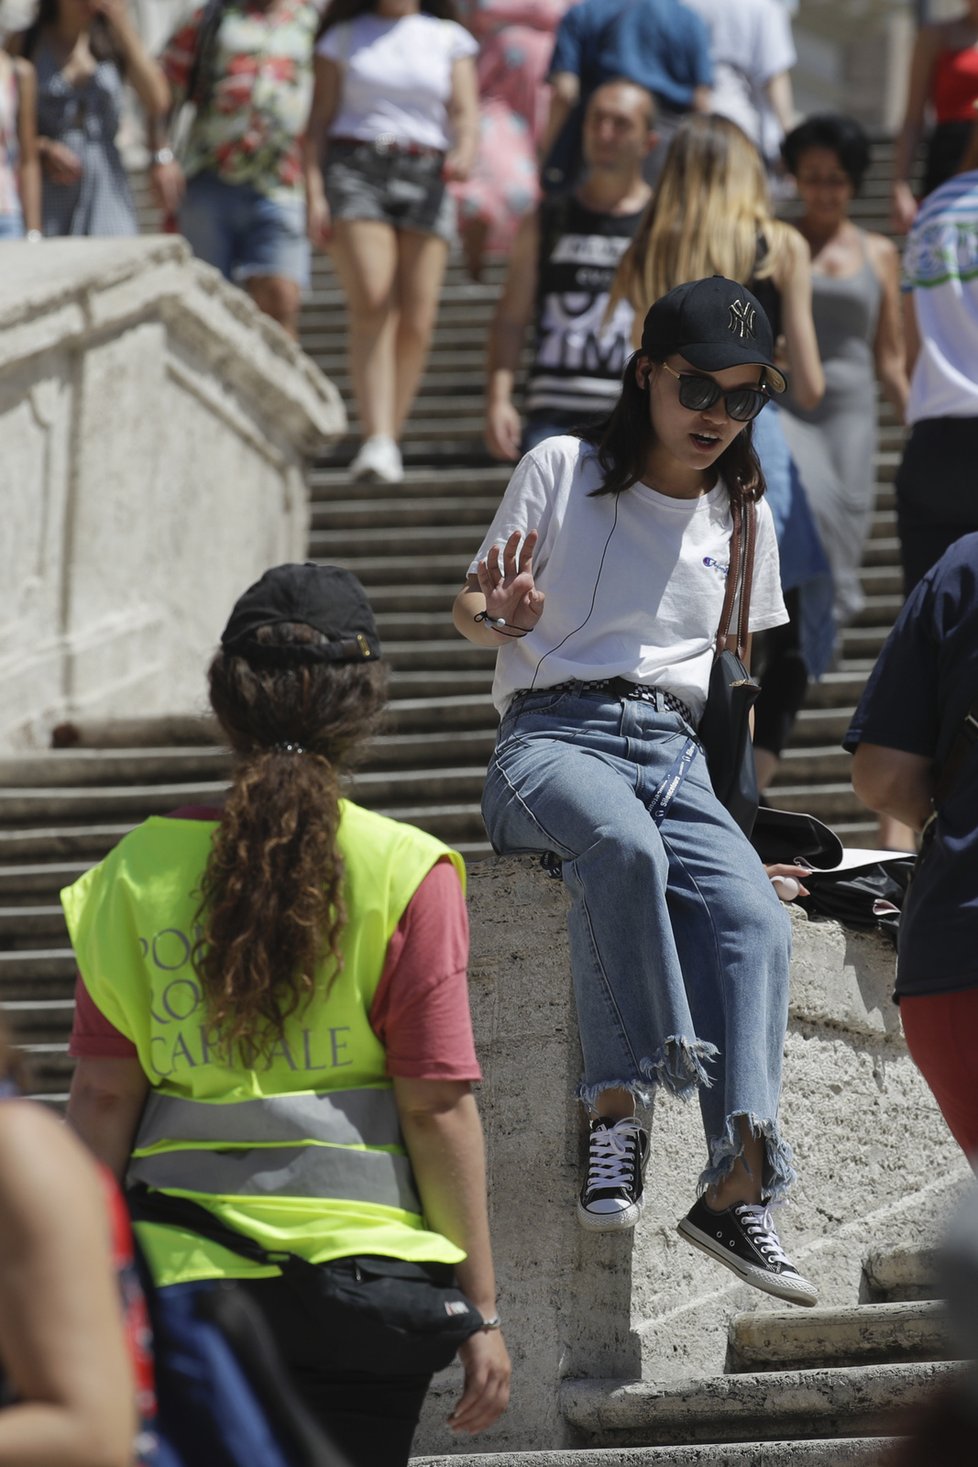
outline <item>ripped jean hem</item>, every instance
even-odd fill
[[[746,1120],[751,1136],[763,1139],[765,1144],[764,1174],[761,1180],[763,1202],[775,1204],[785,1201],[789,1190],[796,1178],[791,1147],[781,1138],[776,1121],[772,1119],[763,1119],[750,1112],[735,1112],[727,1117],[723,1132],[719,1137],[708,1138],[710,1163],[698,1180],[697,1195],[701,1195],[710,1187],[718,1184],[730,1175],[738,1159],[743,1158],[744,1144],[740,1131],[739,1120]]]
[[[682,1099],[689,1099],[699,1087],[709,1088],[714,1083],[706,1067],[718,1053],[716,1046],[704,1041],[686,1039],[681,1036],[669,1036],[653,1056],[639,1061],[640,1079],[610,1079],[600,1083],[588,1085],[583,1082],[577,1088],[577,1096],[590,1110],[594,1110],[598,1096],[610,1089],[619,1089],[631,1094],[641,1105],[650,1105],[656,1089],[663,1088]]]

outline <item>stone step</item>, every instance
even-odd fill
[[[813,786],[809,784],[784,784],[775,779],[771,791],[771,801],[780,809],[802,813],[816,814],[819,819],[834,828],[847,821],[865,820],[866,810],[854,794],[849,782],[830,782]]]
[[[91,865],[92,861],[61,861],[39,862],[10,865],[0,865],[0,900],[10,905],[16,897],[29,897],[37,903],[58,893],[65,886],[77,879]]]
[[[908,1246],[904,1248],[871,1251],[865,1260],[863,1268],[866,1295],[869,1299],[879,1301],[908,1301],[934,1299],[939,1290],[937,1249]]]
[[[846,1308],[817,1308],[801,1311],[757,1311],[736,1316],[731,1322],[728,1335],[727,1372],[734,1373],[779,1370],[792,1366],[811,1368],[886,1362],[942,1360],[950,1353],[942,1301],[928,1301],[863,1304]]]
[[[3,1004],[4,1016],[9,1020],[17,1046],[36,1045],[56,1045],[58,1054],[66,1043],[70,1033],[75,1002],[69,998],[13,1000],[5,998]]]
[[[52,904],[39,905],[7,906],[0,907],[0,946],[7,946],[14,942],[23,943],[27,942],[40,944],[41,939],[52,938],[65,938],[65,922],[60,906]]]
[[[448,500],[474,493],[487,494],[498,490],[500,495],[508,480],[512,466],[487,463],[462,470],[448,466],[407,467],[400,491],[406,494],[413,492]],[[310,470],[309,485],[313,504],[332,497],[360,499],[369,504],[377,497],[388,497],[391,489],[352,481],[344,470],[321,465]]]
[[[887,1435],[902,1410],[920,1405],[939,1386],[957,1377],[961,1366],[950,1362],[916,1362],[808,1370],[773,1371],[664,1384],[607,1380],[564,1380],[561,1391],[562,1413],[585,1446],[617,1447],[769,1440],[794,1437],[819,1438]]]
[[[183,805],[219,803],[226,787],[225,782],[192,782],[126,786],[27,788],[15,791],[0,789],[0,822],[9,829],[13,822],[24,823],[49,820],[52,811],[57,812],[55,818],[94,819],[117,818],[121,815],[131,815],[141,819],[150,814],[165,814]]]
[[[74,858],[79,872],[98,860],[142,818],[135,812],[130,820],[108,823],[102,822],[73,825],[51,825],[33,826],[19,830],[6,830],[0,833],[0,894],[10,895],[4,884],[5,877],[12,878],[18,869],[29,872],[36,868],[52,873],[77,868],[64,866],[65,858]],[[35,889],[29,886],[22,889],[25,894]]]
[[[474,1453],[412,1457],[410,1467],[880,1467],[884,1454],[894,1446],[893,1438],[875,1437],[825,1440],[789,1440],[688,1446],[562,1449],[532,1452]]]
[[[80,820],[125,814],[141,819],[150,814],[165,813],[185,804],[218,805],[227,786],[203,781],[198,783],[103,786],[94,788],[56,786],[10,792],[0,791],[0,820],[9,826],[14,819],[23,823],[70,817]],[[387,799],[397,791],[434,793],[439,789],[450,796],[459,790],[468,798],[479,797],[485,767],[481,765],[438,770],[424,769],[401,769],[393,771],[363,769],[350,777],[349,784],[354,797],[373,806],[377,801]]]
[[[311,531],[320,534],[347,534],[359,528],[368,529],[382,524],[388,532],[402,527],[409,528],[449,523],[461,534],[463,525],[470,540],[475,529],[474,548],[480,543],[482,534],[491,522],[501,494],[491,491],[480,495],[471,494],[463,500],[448,501],[442,496],[405,495],[397,499],[384,498],[371,501],[360,499],[331,499],[312,501]]]

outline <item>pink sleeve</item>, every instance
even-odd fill
[[[74,1058],[139,1058],[136,1046],[124,1035],[114,1027],[98,1008],[88,992],[80,971],[76,973],[74,1018],[68,1052]]]
[[[388,1072],[393,1076],[431,1080],[478,1081],[482,1075],[476,1057],[468,999],[467,970],[469,925],[459,877],[448,859],[437,862],[416,891],[390,941],[385,966],[371,1011],[371,1025],[386,1048]]]

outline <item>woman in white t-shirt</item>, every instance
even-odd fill
[[[767,1207],[786,1193],[795,1173],[777,1121],[788,999],[789,923],[755,852],[714,793],[695,732],[705,704],[729,564],[732,501],[758,501],[765,488],[748,424],[786,381],[773,364],[772,330],[760,304],[746,287],[718,276],[677,287],[657,301],[645,318],[641,347],[626,365],[621,399],[608,419],[583,436],[552,437],[521,461],[455,604],[455,625],[472,643],[499,648],[494,693],[502,724],[486,783],[482,810],[495,850],[509,854],[541,850],[557,860],[570,894],[570,954],[584,1063],[581,1097],[591,1112],[588,1168],[577,1207],[582,1226],[601,1231],[632,1227],[641,1211],[649,1137],[633,1113],[660,1086],[683,1096],[698,1089],[708,1150],[698,1201],[679,1225],[680,1233],[756,1286],[788,1301],[813,1305],[817,1292],[784,1255]],[[785,622],[773,518],[759,501],[750,631]]]
[[[395,483],[404,479],[398,440],[412,405],[428,353],[456,210],[446,183],[464,180],[472,167],[479,135],[474,38],[456,21],[453,0],[334,0],[325,13],[316,47],[314,94],[304,144],[309,234],[313,244],[329,250],[347,298],[349,359],[363,443],[350,468],[353,479]]]

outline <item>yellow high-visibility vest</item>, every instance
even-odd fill
[[[441,857],[451,858],[464,884],[463,858],[426,832],[342,801],[337,843],[345,865],[344,896],[348,918],[340,940],[343,968],[324,962],[309,1000],[287,1019],[283,1037],[264,1058],[246,1043],[232,1053],[206,1023],[201,988],[192,961],[202,879],[216,822],[153,816],[123,839],[103,861],[60,894],[86,990],[105,1017],[133,1042],[152,1088],[138,1130],[127,1180],[193,1199],[267,1249],[294,1252],[313,1262],[362,1254],[454,1263],[465,1256],[454,1244],[426,1227],[403,1140],[383,1048],[368,1020],[391,936],[422,879]],[[215,1277],[259,1277],[275,1273],[188,1231],[140,1222],[139,1235],[158,1285]]]

